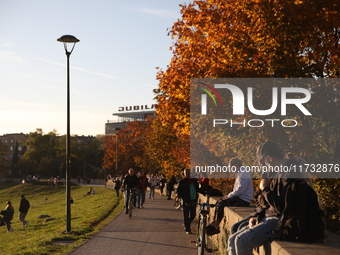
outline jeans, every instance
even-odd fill
[[[126,190],[123,191],[124,197],[124,205],[126,205],[128,200],[128,198]],[[125,209],[125,206],[124,207]]]
[[[228,255],[234,255],[238,254],[241,255],[252,255],[252,249],[258,247],[266,243],[273,235],[273,231],[277,225],[279,221],[279,217],[266,217],[261,219],[259,223],[251,228],[249,228],[249,224],[229,237],[228,242]]]
[[[139,189],[137,196],[138,194],[138,208],[139,206],[143,206],[143,205],[145,201],[145,190],[140,189],[140,191]]]
[[[115,189],[116,191],[117,197],[119,197],[119,189]]]
[[[240,221],[236,223],[231,226],[230,233],[231,235],[235,233],[241,229],[249,224],[249,220],[251,216],[250,214],[249,216],[248,216]]]
[[[125,208],[127,213],[128,211],[128,203],[130,192],[132,192],[133,205],[136,206],[136,193],[135,191],[127,190],[126,191],[126,197]]]
[[[28,213],[23,213],[19,212],[19,220],[23,223],[23,227],[26,225],[27,221],[26,222],[25,218],[27,214]]]
[[[168,189],[168,200],[170,200],[171,199],[172,191],[174,191],[170,189],[169,191]]]
[[[183,214],[185,230],[187,232],[191,232],[191,228],[190,226],[193,220],[195,219],[196,215],[196,205],[188,205],[184,204],[183,207]]]
[[[150,186],[150,190],[149,197],[150,199],[152,197],[154,200],[155,187],[157,186]]]
[[[224,215],[224,207],[229,206],[249,206],[249,203],[244,201],[238,197],[232,197],[230,198],[229,198],[222,200],[218,202],[217,207],[215,212],[215,214],[217,210],[217,216],[216,220],[219,222],[221,222]]]

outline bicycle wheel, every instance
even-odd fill
[[[201,217],[199,214],[197,225],[197,231],[196,235],[197,241],[196,246],[199,247],[201,242],[200,241],[201,224]]]
[[[199,242],[198,251],[198,255],[204,255],[204,253],[206,245],[206,237],[207,239],[206,230],[206,225],[204,221],[202,220],[200,220],[199,235]]]
[[[128,212],[129,220],[132,216],[132,209],[133,203],[131,197],[129,200],[128,208]]]

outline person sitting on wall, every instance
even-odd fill
[[[223,218],[224,214],[224,207],[229,206],[249,206],[249,205],[253,198],[253,184],[252,179],[250,173],[249,167],[242,166],[242,161],[234,157],[229,163],[229,167],[236,167],[236,179],[234,185],[233,191],[227,195],[226,195],[218,202],[217,207],[215,213],[217,210],[217,215],[216,220],[211,223],[207,228],[207,234],[212,235],[220,233],[219,225]]]

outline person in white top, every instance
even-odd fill
[[[151,174],[153,175],[149,178],[150,188],[149,199],[152,199],[150,198],[154,199],[154,194],[157,183],[157,180],[154,174]]]
[[[234,157],[229,163],[230,167],[236,167],[236,179],[234,185],[233,191],[226,195],[218,202],[216,210],[217,214],[216,220],[211,223],[207,228],[207,234],[210,235],[219,234],[219,225],[223,218],[224,214],[224,207],[227,206],[249,206],[249,205],[253,198],[253,193],[254,193],[252,180],[249,167],[242,166],[242,161]]]

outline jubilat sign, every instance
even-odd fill
[[[120,112],[127,111],[132,111],[145,110],[149,110],[156,109],[157,105],[158,104],[153,104],[152,103],[151,108],[147,105],[139,105],[133,106],[119,107],[118,111]]]

